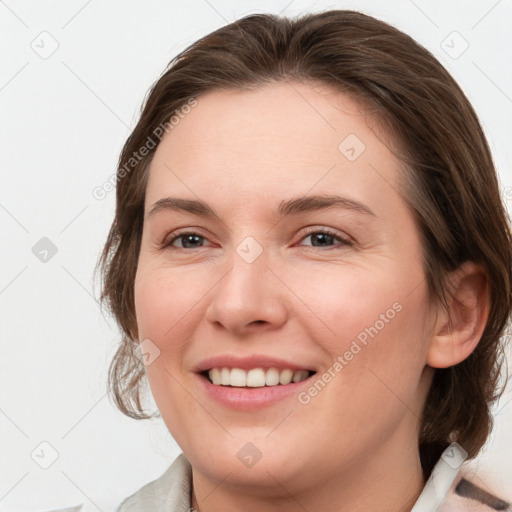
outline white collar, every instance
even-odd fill
[[[148,484],[124,501],[115,512],[154,512],[164,510],[168,511],[185,512],[192,510],[190,501],[192,474],[190,463],[182,452],[163,475],[158,479]],[[467,459],[467,453],[456,443],[452,443],[442,454],[435,466],[421,494],[410,512],[436,512],[446,497],[457,475],[462,464]]]
[[[192,510],[191,499],[192,469],[190,463],[182,452],[164,473],[157,479],[145,485],[126,499],[116,508],[115,512],[160,512],[164,511],[173,512],[188,512]],[[445,499],[463,463],[467,457],[467,453],[456,443],[452,443],[442,454],[435,466],[421,494],[410,512],[437,512]],[[69,508],[56,510],[52,512],[85,512],[89,510],[88,505],[84,504]]]
[[[412,512],[436,512],[444,501],[463,463],[467,458],[468,454],[458,444],[454,442],[444,451],[433,469],[431,474],[422,492],[411,511]]]

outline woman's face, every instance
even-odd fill
[[[417,451],[419,417],[432,375],[424,368],[432,330],[418,228],[398,188],[398,161],[369,126],[376,123],[350,97],[319,86],[283,82],[251,92],[217,91],[198,98],[198,104],[163,138],[152,160],[146,194],[144,227],[135,287],[135,300],[139,337],[150,355],[146,370],[155,401],[168,428],[198,473],[217,482],[229,475],[229,483],[257,486],[280,484],[291,492],[313,486],[342,473],[355,475],[364,467],[368,477],[381,474],[383,464]],[[206,375],[212,369],[213,384]]]

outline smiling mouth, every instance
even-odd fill
[[[316,373],[314,370],[297,370],[259,367],[248,370],[237,368],[219,367],[215,367],[200,373],[212,384],[218,386],[224,386],[242,388],[257,388],[279,386],[287,385],[304,381]]]

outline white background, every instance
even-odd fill
[[[0,510],[27,511],[83,503],[105,512],[147,482],[160,476],[179,452],[161,420],[138,422],[121,415],[106,398],[106,371],[119,336],[112,321],[101,316],[98,304],[99,287],[93,283],[93,270],[113,216],[114,192],[101,201],[94,198],[91,191],[114,174],[120,149],[135,124],[143,96],[176,53],[210,31],[255,11],[290,15],[333,8],[355,8],[389,22],[408,33],[437,56],[458,81],[478,113],[491,146],[505,195],[511,197],[512,68],[511,1],[341,1],[337,2],[192,0],[187,2],[90,0],[28,1],[0,0],[0,44],[1,157],[0,221],[1,225],[0,264],[1,352],[0,367]],[[497,405],[496,430],[482,457],[468,468],[476,484],[512,502],[512,392]],[[32,247],[43,237],[48,237],[59,251],[44,264],[33,254]],[[39,443],[47,441],[59,455],[49,469],[42,469],[30,456],[35,449],[40,462],[49,461],[53,450]],[[451,32],[456,31],[470,46],[459,58],[452,58],[465,42]],[[59,44],[52,56],[43,54]]]

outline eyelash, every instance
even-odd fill
[[[181,232],[175,232],[170,234],[171,238],[168,242],[169,237],[166,237],[160,245],[161,249],[189,251],[194,249],[192,249],[181,247],[173,247],[172,244],[180,238],[192,235],[205,239],[207,238],[197,232],[189,231],[185,231]],[[317,229],[314,228],[303,234],[300,240],[301,241],[310,236],[316,234],[325,234],[331,236],[341,244],[341,246],[352,246],[355,244],[350,240],[341,236],[337,233],[327,228]],[[324,248],[312,246],[307,246],[307,247],[323,249],[324,250],[335,249],[337,246],[329,246]],[[200,249],[203,247],[199,247],[195,249]]]

